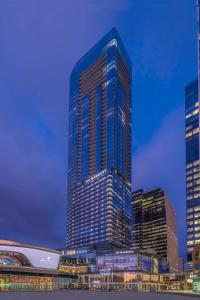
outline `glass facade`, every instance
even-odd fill
[[[165,273],[169,272],[169,268],[166,261],[151,254],[143,253],[139,251],[133,251],[127,250],[129,251],[104,252],[100,254],[97,254],[96,259],[96,271],[101,273],[118,272],[142,272],[154,274]]]
[[[132,249],[135,250],[154,251],[158,255],[162,257],[168,261],[172,272],[177,271],[178,255],[178,242],[177,237],[176,218],[175,213],[171,204],[167,197],[166,193],[160,189],[156,189],[148,192],[144,192],[143,190],[139,190],[133,193],[132,204]]]
[[[70,274],[70,273],[74,274],[81,273],[91,273],[96,271],[96,250],[78,249],[78,251],[74,250],[72,251],[68,251],[61,257],[59,270],[62,272]]]
[[[186,152],[186,192],[187,224],[187,259],[189,264],[192,264],[192,254],[193,250],[196,245],[200,244],[200,176],[199,137],[199,104],[200,80],[195,80],[186,86],[185,91],[185,130]],[[200,8],[200,1],[196,0],[197,8],[198,30],[198,79],[200,78],[200,21],[199,14]]]
[[[66,252],[66,254],[61,257],[60,263],[60,267],[65,267],[63,266],[74,268],[74,274],[79,271],[83,273],[95,273],[108,274],[112,272],[144,272],[154,274],[169,273],[169,265],[166,260],[159,256],[155,254],[142,251],[135,251],[130,249],[124,250],[88,250],[84,249],[72,250]],[[87,265],[88,272],[83,272],[85,270],[80,270],[80,267],[86,267]]]
[[[198,80],[195,80],[186,86],[185,91],[185,129],[186,151],[186,186],[187,220],[187,253],[188,263],[192,263],[192,253],[195,246],[200,243],[200,172],[199,149],[199,112],[198,89]]]
[[[68,193],[67,216],[67,247],[71,248],[90,247],[90,246],[107,248],[118,247],[127,247],[130,243],[131,185],[131,82],[131,63],[116,29],[112,29],[109,33],[104,36],[92,49],[77,62],[71,74],[70,81],[69,124],[69,149],[68,172]]]

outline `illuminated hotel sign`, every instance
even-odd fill
[[[116,254],[135,254],[135,252],[131,250],[132,251],[117,251]]]
[[[99,173],[91,177],[87,180],[86,179],[86,183],[88,183],[94,180],[95,179],[99,178],[101,176],[106,173],[107,170],[104,170]]]

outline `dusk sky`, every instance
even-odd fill
[[[0,216],[0,239],[7,239],[57,248],[65,245],[67,154],[69,86],[69,77],[74,64],[108,31],[113,27],[117,28],[132,61],[133,67],[132,101],[133,105],[133,190],[140,188],[148,189],[160,187],[166,190],[176,210],[180,245],[180,254],[185,254],[185,236],[186,232],[185,217],[185,174],[184,113],[184,85],[197,77],[197,37],[195,0],[28,0],[0,0],[0,199],[1,203]]]

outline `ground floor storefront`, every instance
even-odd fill
[[[87,274],[79,275],[79,279],[78,284],[79,288],[97,291],[120,291],[143,292],[185,292],[192,293],[192,281],[188,282],[185,280],[174,281],[169,280],[169,276],[165,276],[157,274],[148,274],[139,272],[133,273],[135,272],[115,272],[111,273],[105,273]]]

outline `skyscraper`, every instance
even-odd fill
[[[130,220],[131,198],[131,71],[131,63],[116,29],[112,29],[91,49],[77,62],[71,74],[70,81],[69,126],[69,147],[67,225],[67,248],[73,248],[89,247],[106,248],[128,247],[130,243]]]
[[[185,87],[185,129],[186,151],[186,192],[187,224],[187,259],[189,264],[193,263],[192,262],[192,252],[195,246],[200,243],[200,149],[200,145],[199,141],[200,137],[199,128],[199,120],[200,116],[199,111],[200,87],[200,17],[200,0],[196,0],[197,6],[197,12],[198,40],[198,80],[194,80]]]
[[[192,263],[192,253],[193,249],[196,244],[200,243],[200,172],[199,149],[199,112],[198,89],[198,80],[194,80],[185,87],[185,129],[186,151],[186,187],[187,227],[187,255],[188,263]]]
[[[145,192],[141,189],[133,193],[132,204],[132,250],[138,250],[153,251],[168,261],[170,268],[171,272],[177,271],[178,267],[178,243],[177,234],[176,217],[175,212],[165,192],[160,189],[150,190],[152,191]]]

